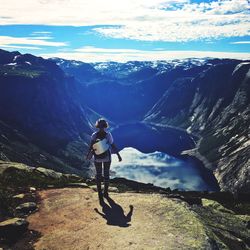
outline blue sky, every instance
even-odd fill
[[[89,62],[102,61],[154,60],[166,60],[175,58],[198,57],[224,57],[250,59],[250,9],[248,0],[193,1],[189,0],[104,0],[26,0],[17,2],[16,0],[0,0],[1,11],[0,18],[0,48],[12,51],[17,50],[23,53],[30,53],[46,57],[61,57]]]

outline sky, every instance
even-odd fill
[[[137,60],[167,60],[171,59],[212,57],[250,59],[250,0],[104,0],[21,0],[0,0],[0,48],[10,51],[18,51],[22,53],[30,53],[47,58],[54,57],[91,62],[117,61],[122,62]]]

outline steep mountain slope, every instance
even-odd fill
[[[167,124],[184,128],[190,132],[200,135],[201,139],[198,145],[198,149],[201,154],[206,156],[211,163],[218,167],[215,170],[216,176],[222,189],[246,191],[250,190],[249,175],[250,177],[249,160],[250,151],[249,142],[250,108],[249,109],[250,97],[250,62],[241,62],[232,60],[217,65],[209,69],[193,78],[187,78],[175,81],[162,97],[145,116],[145,121]]]
[[[19,150],[15,153],[7,150],[7,142],[12,141],[11,136],[14,136],[16,141],[14,149],[17,143],[21,144],[20,151],[22,147],[29,149],[26,154],[30,161],[27,163],[36,163],[40,162],[39,157],[35,159],[31,152],[35,145],[39,148],[39,152],[48,160],[41,161],[47,166],[71,166],[71,168],[83,169],[89,164],[84,162],[83,158],[83,154],[86,149],[86,144],[88,140],[92,125],[98,115],[90,109],[81,105],[75,82],[73,78],[67,77],[61,69],[53,62],[29,54],[22,55],[17,52],[10,53],[2,50],[0,52],[1,63],[0,66],[0,121],[3,121],[0,126],[2,136],[0,141],[2,145],[1,156],[2,159],[7,158],[14,161],[18,159]],[[24,136],[32,145],[28,146],[23,142],[20,135]],[[18,130],[18,136],[10,132],[13,128]],[[55,161],[62,161],[55,165]],[[49,156],[46,158],[43,151]]]
[[[25,137],[24,133],[18,130],[11,127],[4,122],[0,121],[0,160],[15,162],[19,162],[33,166],[45,166],[54,170],[64,172],[78,173],[80,176],[84,172],[72,167],[70,162],[65,160],[59,155],[54,154],[45,149],[39,147],[27,134]],[[79,153],[75,150],[69,150],[68,148],[67,153],[72,155],[72,159],[76,158]],[[84,166],[82,163],[82,168],[87,168],[83,171],[88,173],[88,165]]]

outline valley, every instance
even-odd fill
[[[154,62],[100,63],[89,64],[77,61],[71,61],[58,58],[54,58],[47,60],[27,54],[23,55],[18,52],[9,52],[1,50],[0,90],[1,152],[1,160],[18,161],[34,166],[40,164],[58,171],[76,173],[85,176],[89,175],[94,166],[84,158],[87,151],[91,133],[95,130],[94,123],[98,117],[103,117],[108,120],[116,142],[119,148],[131,147],[145,153],[151,153],[157,151],[176,157],[183,158],[182,152],[194,148],[209,162],[211,169],[215,175],[221,189],[230,191],[245,192],[249,190],[249,108],[249,71],[250,63],[246,61],[210,58],[161,61]]]

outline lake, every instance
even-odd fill
[[[206,191],[215,191],[219,189],[218,184],[212,172],[204,167],[202,163],[195,158],[187,156],[184,157],[179,154],[184,150],[190,149],[195,147],[195,138],[183,130],[151,124],[137,122],[135,123],[123,124],[113,128],[111,132],[114,138],[116,145],[121,149],[120,153],[124,161],[119,163],[116,155],[112,154],[111,176],[116,177],[121,177],[145,183],[151,183],[157,186],[174,189],[185,190]]]
[[[111,176],[116,177],[121,177],[145,183],[151,183],[157,186],[164,187],[170,187],[171,189],[205,191],[203,190],[217,190],[217,186],[212,172],[206,169],[202,169],[195,161],[190,158],[184,159],[180,159],[162,152],[157,151],[150,153],[144,153],[132,147],[127,147],[120,151],[123,161],[119,163],[116,155],[112,155],[112,159]]]

